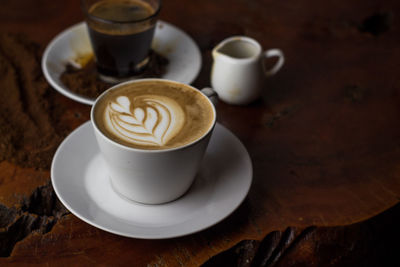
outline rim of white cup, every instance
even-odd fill
[[[233,61],[238,64],[243,64],[257,60],[262,52],[263,51],[261,46],[259,42],[254,39],[250,37],[237,35],[238,36],[232,36],[225,39],[218,44],[212,51],[212,52],[214,56],[217,51],[219,54],[218,56],[223,56],[226,60],[230,60]],[[222,54],[217,50],[219,50],[229,42],[233,42],[231,41],[242,41],[247,42],[253,45],[254,45],[257,50],[255,54],[249,57],[239,58],[237,58],[229,56]]]
[[[131,151],[141,152],[146,153],[158,153],[167,152],[184,149],[188,147],[192,146],[196,144],[208,136],[215,126],[216,122],[217,113],[214,105],[209,98],[205,95],[198,89],[190,85],[183,83],[167,79],[155,78],[144,78],[142,79],[133,80],[120,83],[109,88],[97,97],[93,104],[91,108],[90,117],[93,127],[103,138],[112,144],[124,149]],[[147,82],[150,81],[166,82],[176,84],[190,88],[196,91],[203,97],[207,100],[212,109],[213,113],[213,120],[209,128],[203,135],[196,139],[188,143],[181,146],[169,148],[161,149],[144,149],[131,147],[117,142],[111,139],[100,130],[96,124],[94,117],[94,111],[96,107],[99,100],[110,91],[116,89],[125,85],[135,83]]]

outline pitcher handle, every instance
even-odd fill
[[[279,49],[274,48],[276,49],[271,49],[264,51],[264,56],[265,60],[267,58],[278,57],[278,60],[273,67],[269,70],[267,70],[263,60],[263,65],[264,71],[267,77],[271,76],[277,73],[281,68],[284,65],[285,59],[283,52]]]

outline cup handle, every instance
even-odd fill
[[[265,60],[267,58],[278,57],[278,60],[274,66],[269,70],[267,70],[263,60],[263,65],[264,71],[267,77],[271,76],[277,73],[281,68],[284,65],[285,59],[283,52],[279,49],[270,49],[265,51],[264,52],[264,56]]]
[[[200,90],[205,96],[207,96],[214,105],[215,106],[218,102],[218,95],[213,89],[209,87],[206,87]]]

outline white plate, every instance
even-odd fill
[[[218,123],[211,138],[203,163],[194,183],[187,193],[179,199],[169,203],[158,205],[147,205],[134,202],[121,197],[113,191],[101,156],[95,139],[91,122],[87,122],[78,128],[67,137],[59,147],[53,159],[51,170],[51,178],[54,189],[61,202],[75,215],[84,221],[103,230],[116,234],[129,237],[149,239],[159,239],[177,237],[197,232],[218,223],[232,213],[242,202],[248,193],[252,179],[252,165],[248,152],[238,138]]]
[[[161,78],[169,79],[188,84],[192,83],[197,76],[200,70],[202,62],[200,50],[194,41],[184,32],[178,28],[164,21],[159,21],[156,27],[152,48],[156,51],[169,59],[169,64],[167,65],[166,72]],[[74,100],[86,104],[93,105],[94,99],[77,94],[68,89],[60,80],[60,76],[64,71],[67,63],[78,57],[92,52],[86,25],[84,21],[67,29],[59,34],[50,42],[45,51],[42,60],[42,70],[47,80],[51,86],[64,95]]]

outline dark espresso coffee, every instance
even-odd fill
[[[102,0],[93,4],[88,8],[87,15],[89,34],[95,55],[98,72],[102,75],[108,77],[125,78],[137,75],[143,70],[148,61],[148,55],[154,33],[156,20],[155,16],[159,8],[157,1],[129,0]]]

